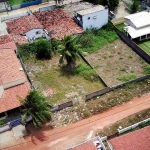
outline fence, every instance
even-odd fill
[[[53,5],[51,6],[39,8],[39,12],[42,12],[55,9],[56,7],[56,5]]]
[[[150,118],[146,119],[142,121],[137,123],[125,128],[120,130],[121,129],[118,129],[118,133],[121,134],[122,134],[137,127],[143,123],[146,123],[150,121]]]
[[[116,31],[122,40],[129,46],[141,57],[147,62],[150,63],[150,56],[144,51],[142,50],[144,49],[142,49],[133,41],[129,38],[122,32],[117,28],[114,26],[116,30]]]
[[[40,0],[35,0],[37,1],[33,1],[21,4],[20,7],[22,8],[34,5],[37,5],[43,2]]]
[[[90,66],[96,73],[98,77],[105,87],[108,87],[104,80],[102,79],[91,65],[81,53],[79,53],[80,57],[84,60],[86,64]]]
[[[59,111],[68,107],[69,107],[73,106],[73,102],[71,101],[64,103],[54,107],[54,108],[51,109],[51,112],[54,112]]]

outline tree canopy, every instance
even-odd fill
[[[19,98],[21,102],[25,108],[25,112],[22,118],[22,123],[24,124],[27,118],[30,116],[32,117],[34,126],[37,127],[41,127],[42,125],[42,124],[46,123],[46,122],[51,120],[51,114],[50,110],[52,107],[52,105],[47,101],[45,96],[41,93],[37,91],[33,90],[32,89],[25,99]]]

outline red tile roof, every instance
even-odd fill
[[[110,142],[114,148],[116,150],[149,150],[150,148],[150,126],[143,128],[136,131],[132,132],[129,133],[113,139],[111,140],[110,141]]]
[[[23,35],[27,32],[33,29],[39,28],[43,28],[43,27],[34,15],[30,15],[32,16],[25,16],[8,22],[6,22],[8,29],[9,30],[11,34],[16,34],[16,35],[20,34]]]
[[[12,35],[8,34],[9,35],[4,35],[0,36],[0,45],[3,44],[10,42],[14,41],[13,40],[13,39]]]
[[[56,9],[49,11],[45,12],[37,13],[35,15],[40,22],[48,32],[54,30],[54,34],[49,35],[53,38],[60,39],[64,39],[62,38],[66,35],[69,35],[82,33],[85,31],[75,23],[68,14],[61,9]]]
[[[70,149],[71,150],[97,150],[97,149],[93,143],[94,142],[88,142],[86,143],[85,143],[74,148]]]
[[[26,36],[17,35],[13,35],[13,36],[15,43],[17,43],[19,45],[29,42],[28,41],[25,37]]]
[[[24,98],[26,97],[30,89],[30,87],[25,74],[24,71],[20,71],[20,67],[21,69],[22,67],[19,61],[19,60],[16,55],[14,50],[16,49],[15,43],[14,42],[10,42],[5,44],[0,45],[0,85],[19,79],[23,78],[25,79],[25,83],[12,87],[9,88],[4,90],[2,97],[0,99],[0,113],[17,107],[21,106],[21,104],[18,99],[17,96]],[[3,48],[5,49],[2,49]]]

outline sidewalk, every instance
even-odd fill
[[[122,105],[113,108],[103,113],[96,115],[93,116],[87,119],[82,120],[76,123],[60,128],[52,130],[53,129],[48,128],[44,128],[41,130],[36,130],[34,129],[30,130],[31,134],[27,137],[16,141],[16,140],[11,137],[11,132],[10,135],[6,132],[2,137],[0,135],[0,149],[13,150],[20,150],[20,149],[24,150],[28,149],[29,150],[48,150],[66,150],[66,149],[76,145],[86,140],[88,136],[91,131],[96,134],[97,130],[101,129],[122,119],[138,112],[142,110],[150,108],[150,93],[148,94],[143,96],[139,98],[135,98],[131,101]],[[5,141],[2,140],[4,139]]]
[[[28,7],[15,10],[9,11],[7,15],[7,12],[0,13],[0,18],[3,17],[8,16],[9,14],[9,16],[18,14],[27,12],[29,10],[33,11],[31,12],[39,11],[39,8],[41,8],[49,6],[55,5],[55,1],[49,1],[51,2],[44,3],[37,5],[30,6]],[[64,0],[64,2],[62,3],[66,4],[73,3],[81,1],[82,0]]]

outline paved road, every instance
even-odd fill
[[[91,130],[92,131],[96,134],[97,130],[107,126],[115,122],[133,114],[145,109],[150,108],[150,94],[145,95],[139,98],[136,98],[131,101],[127,103],[113,108],[103,113],[96,115],[93,116],[87,119],[85,119],[74,124],[69,125],[58,129],[50,130],[47,129],[35,131],[31,131],[31,135],[25,138],[16,141],[14,138],[14,141],[11,135],[10,140],[9,139],[9,134],[3,135],[4,140],[5,138],[5,144],[4,142],[0,143],[2,150],[2,147],[6,149],[7,150],[36,150],[64,150],[68,148],[86,140]]]

